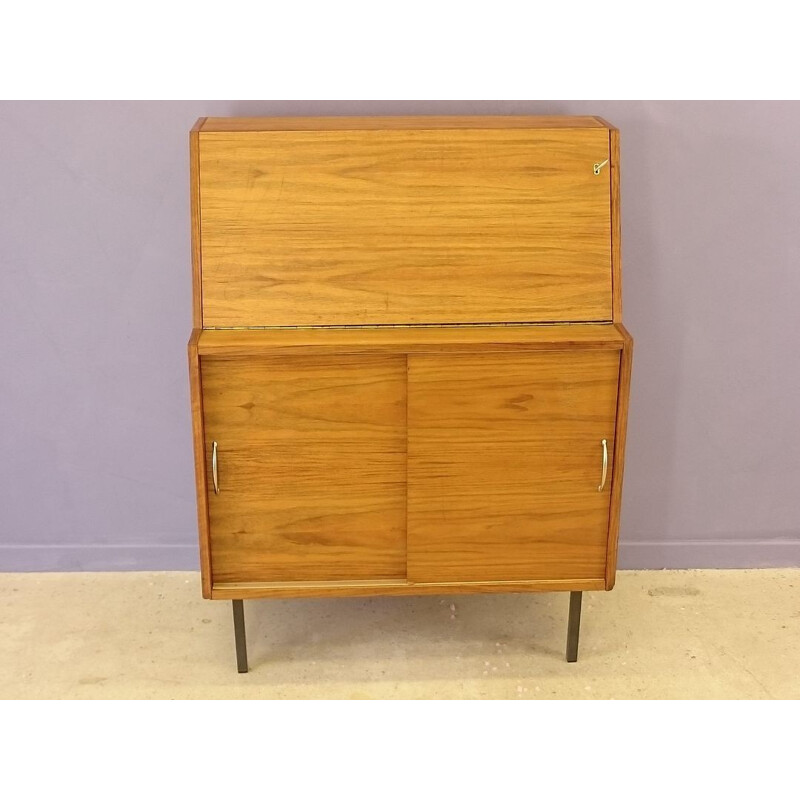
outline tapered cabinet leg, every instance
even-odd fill
[[[568,626],[567,636],[566,657],[567,662],[577,662],[579,639],[581,614],[582,592],[573,590],[570,595]]]
[[[239,673],[248,673],[246,637],[244,615],[243,600],[232,600],[237,668]]]

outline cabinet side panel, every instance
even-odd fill
[[[201,386],[200,361],[197,349],[197,342],[200,331],[195,329],[190,340],[188,348],[188,357],[195,468],[200,558],[202,589],[203,597],[211,598],[211,566],[209,536],[209,522],[207,490],[203,403]]]
[[[609,518],[609,530],[606,569],[606,590],[612,589],[615,583],[618,551],[618,541],[623,479],[630,387],[633,351],[633,340],[622,325],[617,325],[618,329],[623,333],[626,339],[624,348],[620,355],[620,365],[616,420],[616,433],[614,451],[615,469],[612,478],[611,503]]]
[[[225,133],[200,132],[200,146],[203,319],[206,327],[606,321],[612,320],[610,171],[605,167],[596,175],[592,166],[609,158],[609,131],[599,127],[543,130],[289,131]]]
[[[620,141],[619,130],[612,127],[609,131],[610,143],[610,161],[611,223],[611,260],[612,264],[613,320],[618,322],[622,321],[622,269],[621,246],[621,184],[620,161]]]
[[[202,311],[201,248],[200,213],[200,182],[199,159],[199,132],[207,118],[200,118],[190,132],[189,142],[190,166],[190,195],[191,229],[192,281],[193,303],[193,328],[203,328]]]

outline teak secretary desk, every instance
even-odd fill
[[[238,669],[247,672],[243,601],[249,598],[544,591],[571,591],[566,660],[577,659],[581,592],[614,586],[632,342],[621,322],[618,130],[597,117],[203,118],[190,133],[194,319],[189,351],[203,597],[232,600]]]

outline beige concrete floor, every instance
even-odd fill
[[[579,662],[567,665],[564,655],[568,594],[535,594],[317,600],[266,600],[245,602],[251,673],[239,676],[235,666],[230,602],[201,600],[196,573],[0,574],[0,698],[516,698],[800,698],[800,570],[680,571],[621,572],[611,593],[585,593]]]

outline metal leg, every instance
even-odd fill
[[[248,673],[246,637],[244,615],[243,600],[233,600],[232,603],[234,626],[237,667],[239,673]]]
[[[573,590],[570,595],[566,656],[567,662],[577,662],[580,627],[581,612],[582,592]]]

